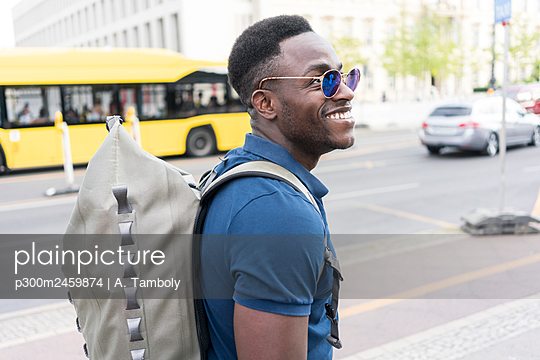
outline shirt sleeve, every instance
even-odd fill
[[[310,314],[310,307],[317,289],[317,282],[320,270],[324,260],[324,224],[320,214],[303,196],[293,191],[278,191],[267,193],[253,199],[237,212],[229,225],[227,239],[228,258],[230,273],[235,279],[233,299],[240,304],[258,310],[286,315],[304,316]]]

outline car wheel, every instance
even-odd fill
[[[440,149],[441,149],[440,147],[432,146],[426,146],[430,154],[436,155],[440,153]]]
[[[485,150],[484,149],[484,154],[485,154],[489,156],[495,156],[497,153],[499,149],[499,143],[497,135],[495,133],[491,133],[488,138]]]
[[[216,147],[216,143],[214,135],[210,129],[204,128],[194,128],[189,134],[187,138],[186,145],[186,152],[189,156],[193,156],[200,157],[210,155],[215,151]]]
[[[532,146],[536,146],[536,147],[540,146],[540,126],[536,126],[533,130],[531,141],[528,145]]]

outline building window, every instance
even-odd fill
[[[324,37],[329,38],[332,36],[333,32],[333,20],[335,20],[331,17],[326,17],[322,19],[322,32]]]
[[[371,22],[366,22],[364,30],[365,45],[368,46],[372,46],[373,44],[373,26]]]
[[[373,87],[373,79],[371,71],[368,69],[367,65],[364,65],[363,70],[363,76],[365,77],[365,81],[367,89],[372,89]]]
[[[134,27],[133,32],[133,43],[134,47],[139,47],[139,34],[138,27]]]
[[[129,47],[128,35],[127,30],[124,30],[123,33],[123,46],[125,47]]]
[[[138,11],[138,0],[132,0],[132,5],[133,13],[137,13]]]
[[[161,48],[165,48],[165,35],[163,19],[162,18],[157,20],[159,21],[157,22],[158,26],[158,42],[157,47]]]
[[[473,46],[474,48],[478,48],[480,44],[480,36],[479,25],[474,25],[473,28]]]
[[[179,52],[181,51],[180,42],[180,31],[178,18],[178,14],[173,14],[172,17],[172,30],[173,38],[172,42],[173,46],[173,50]]]
[[[150,24],[151,23],[146,23],[145,26],[145,35],[146,41],[145,46],[150,47],[148,48],[152,47],[151,29]]]
[[[344,36],[349,37],[354,37],[354,19],[350,18],[346,18],[344,22]]]
[[[85,31],[89,31],[90,27],[89,13],[88,8],[85,8],[84,11]]]
[[[101,0],[102,18],[100,25],[103,25],[107,23],[106,12],[105,4],[104,0]]]
[[[118,40],[116,32],[115,34],[113,34],[112,46],[114,47],[118,47]]]
[[[97,28],[98,24],[96,5],[95,2],[92,6],[92,10],[93,22],[92,28]]]
[[[388,87],[393,90],[394,88],[395,90],[395,75],[393,74],[389,74],[388,77]]]
[[[82,34],[84,31],[83,22],[83,18],[80,11],[77,12],[77,17],[76,17],[78,24],[78,34]]]

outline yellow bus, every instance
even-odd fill
[[[161,49],[58,48],[17,48],[0,51],[0,173],[8,170],[61,165],[63,161],[61,137],[54,125],[55,113],[61,111],[70,131],[73,164],[87,163],[104,139],[107,133],[104,123],[108,115],[120,115],[125,119],[128,108],[133,107],[139,120],[142,148],[157,156],[181,155],[205,156],[217,151],[225,151],[243,144],[245,134],[250,131],[249,117],[235,92],[227,83],[226,67],[224,63],[190,60],[173,51]]]

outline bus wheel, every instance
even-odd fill
[[[199,157],[206,156],[214,153],[216,148],[216,141],[213,133],[211,128],[203,127],[199,127],[191,130],[187,138],[186,145],[186,154],[190,156],[194,156]]]
[[[2,148],[0,145],[0,175],[6,174],[8,169],[7,170],[7,165],[5,161],[4,153]]]

